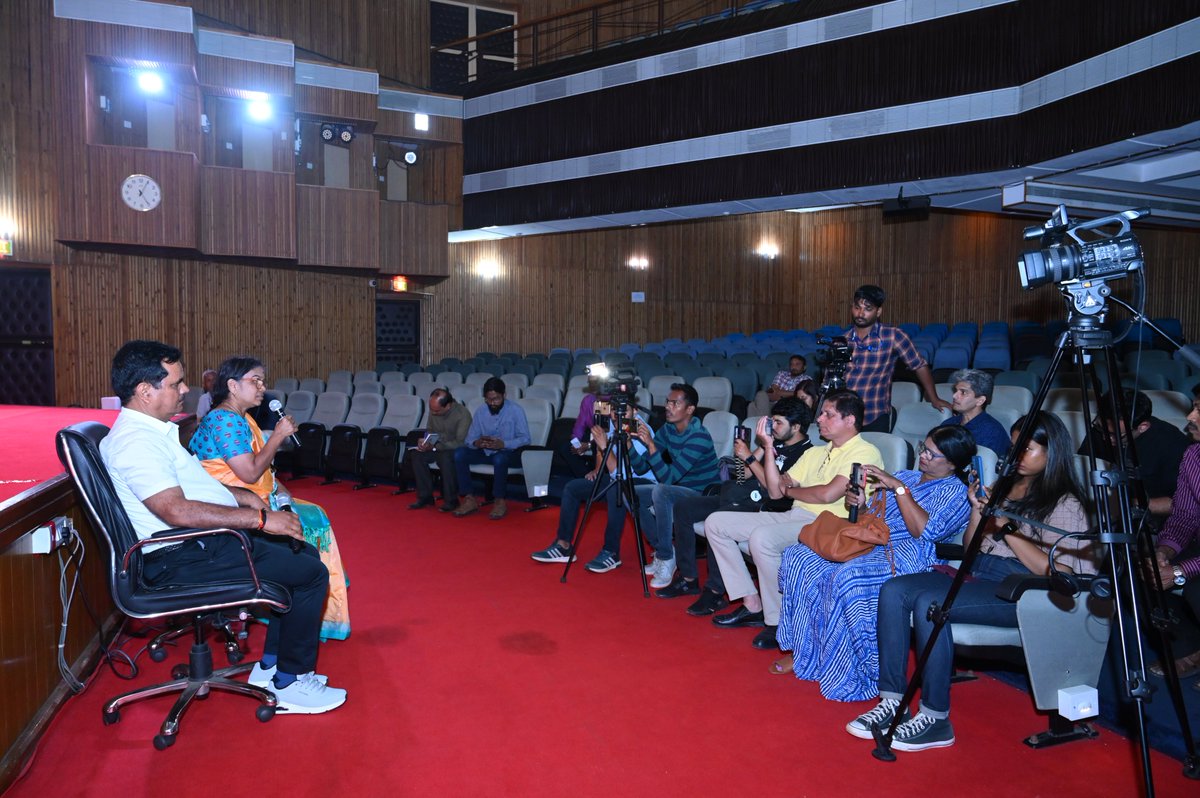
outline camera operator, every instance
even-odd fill
[[[619,558],[619,543],[625,522],[625,508],[620,504],[621,492],[612,482],[618,464],[615,452],[610,452],[607,464],[600,462],[609,437],[615,432],[615,410],[603,425],[594,423],[590,431],[593,440],[596,444],[593,469],[582,477],[569,481],[563,491],[559,521],[555,541],[548,548],[530,554],[533,560],[546,563],[565,563],[578,520],[580,508],[592,494],[597,479],[601,482],[597,492],[606,492],[607,516],[604,548],[584,567],[595,573],[604,573],[621,565]],[[634,486],[646,486],[647,490],[639,493],[640,501],[650,502],[650,491],[656,480],[653,471],[648,467],[634,474]],[[631,403],[626,408],[627,429],[631,429],[634,422],[640,427],[648,422],[638,414]],[[647,448],[640,440],[632,439],[633,450],[644,454]]]
[[[951,405],[937,396],[930,368],[906,334],[900,328],[879,323],[886,295],[883,289],[874,285],[861,285],[853,295],[852,314],[853,325],[845,334],[854,351],[853,356],[846,378],[847,387],[861,397],[865,406],[865,419],[862,431],[890,432],[893,425],[891,401],[891,387],[896,357],[902,357],[917,377],[927,400],[937,409],[950,409]]]
[[[709,615],[728,605],[719,568],[714,560],[709,563],[707,579],[702,589],[698,580],[694,524],[719,511],[748,512],[784,512],[791,509],[794,500],[789,497],[771,499],[765,486],[766,476],[763,462],[766,439],[773,439],[775,466],[780,473],[787,472],[812,444],[806,432],[813,418],[810,408],[795,397],[785,397],[775,404],[770,415],[761,419],[755,431],[764,445],[752,454],[746,441],[739,437],[734,443],[734,457],[744,462],[748,473],[743,483],[733,479],[722,482],[720,494],[686,497],[675,503],[673,522],[678,573],[671,585],[656,592],[659,598],[671,598],[689,595],[701,595],[687,610],[690,615],[699,616]]]

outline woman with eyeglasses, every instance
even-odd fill
[[[350,632],[347,598],[347,580],[329,518],[319,505],[295,499],[275,477],[272,462],[280,446],[297,428],[291,416],[280,418],[269,440],[265,439],[251,412],[262,403],[265,391],[265,368],[261,361],[249,356],[232,356],[219,365],[213,391],[213,407],[200,422],[188,446],[212,476],[224,484],[252,490],[274,510],[291,509],[301,520],[306,540],[315,547],[330,574],[330,587],[320,633],[321,639],[346,639]]]
[[[800,679],[817,681],[824,697],[848,702],[876,696],[879,664],[876,643],[876,606],[881,586],[894,575],[926,571],[935,561],[935,543],[961,531],[969,515],[965,472],[977,450],[972,434],[960,425],[931,429],[921,446],[916,470],[903,470],[893,475],[872,465],[862,465],[868,488],[883,492],[883,516],[890,532],[890,543],[846,562],[829,562],[801,542],[784,551],[779,580],[783,596],[777,637],[780,647],[793,653],[773,663],[771,673],[793,672]],[[859,506],[860,520],[872,503],[850,488],[846,500]]]
[[[880,592],[877,622],[880,672],[878,705],[845,726],[850,735],[872,740],[871,724],[886,728],[899,710],[905,720],[897,727],[891,747],[901,751],[919,751],[954,744],[954,734],[948,718],[953,654],[952,627],[944,626],[923,670],[919,712],[909,718],[909,708],[898,706],[905,690],[910,641],[915,630],[916,651],[923,651],[934,627],[925,610],[934,602],[941,604],[953,579],[946,573],[932,572],[889,579]],[[1048,574],[1052,546],[1057,570],[1094,574],[1100,556],[1094,543],[996,516],[981,531],[985,536],[967,582],[963,583],[950,610],[950,621],[1016,628],[1017,606],[996,596],[1001,581],[1010,574]],[[1042,411],[1035,416],[1032,438],[1021,452],[1013,450],[1009,456],[1016,459],[1016,480],[999,509],[1072,534],[1084,533],[1089,527],[1086,496],[1072,469],[1073,446],[1070,434],[1056,415]],[[989,493],[972,480],[968,490],[971,512],[964,543],[970,544]],[[1024,418],[1010,428],[1014,447]]]

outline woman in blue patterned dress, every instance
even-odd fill
[[[893,475],[868,464],[862,468],[875,490],[886,490],[884,517],[890,532],[890,543],[844,563],[826,561],[801,542],[785,550],[779,575],[783,597],[777,636],[780,648],[793,653],[771,665],[774,673],[794,672],[797,678],[818,681],[822,695],[832,700],[855,701],[877,696],[878,654],[876,639],[876,611],[880,587],[892,576],[928,570],[935,560],[935,543],[961,531],[971,512],[966,493],[966,470],[977,450],[973,438],[963,427],[957,426],[931,429],[920,448],[917,471],[904,470]]]

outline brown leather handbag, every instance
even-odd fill
[[[878,490],[870,507],[860,511],[858,521],[854,523],[829,511],[822,511],[813,522],[803,527],[799,535],[799,541],[807,546],[824,559],[835,562],[846,562],[871,551],[877,546],[890,544],[890,531],[883,519],[885,497],[883,490]]]

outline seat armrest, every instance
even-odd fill
[[[965,547],[960,543],[940,542],[935,544],[935,553],[937,558],[945,560],[956,560],[961,561],[965,555]]]
[[[257,590],[261,592],[261,583],[254,567],[252,555],[252,545],[246,532],[229,528],[174,528],[153,533],[150,538],[141,539],[127,550],[122,561],[122,574],[128,574],[131,557],[147,545],[165,543],[182,543],[193,540],[222,535],[232,535],[237,539],[246,557],[251,577]]]
[[[1051,579],[1046,576],[1027,574],[1010,574],[1004,578],[996,592],[996,596],[1006,601],[1017,602],[1023,594],[1029,590],[1048,591],[1052,589]]]

